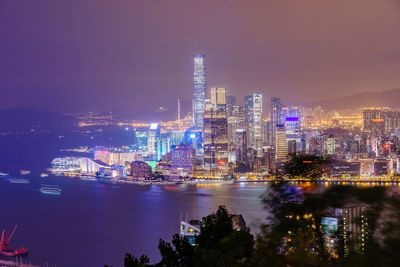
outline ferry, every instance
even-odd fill
[[[12,178],[7,180],[11,183],[18,184],[28,184],[30,181],[28,179],[16,178]]]
[[[46,185],[42,184],[42,186],[40,188],[40,192],[44,194],[59,195],[61,194],[62,190],[56,185]]]
[[[19,172],[23,175],[31,174],[30,173],[30,171],[28,170],[22,170]]]
[[[0,176],[9,176],[9,174],[7,173],[0,172]]]
[[[82,176],[81,179],[84,180],[93,181],[97,181],[97,178],[96,177],[88,176]]]
[[[40,177],[44,178],[42,177],[48,177],[49,175],[45,173],[41,173],[40,176]]]

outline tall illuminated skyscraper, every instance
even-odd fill
[[[204,54],[195,54],[193,58],[193,118],[194,126],[198,129],[203,129],[203,123],[205,103],[206,91],[206,60]]]
[[[203,138],[204,156],[204,166],[206,174],[211,178],[220,178],[228,173],[228,129],[226,105],[226,88],[211,88],[211,101],[206,104],[204,116],[204,134]]]
[[[262,124],[262,94],[256,93],[245,97],[245,120],[247,135],[248,142],[248,146],[251,147],[257,151],[257,156],[262,156],[263,129]]]
[[[284,125],[280,124],[276,125],[276,134],[275,139],[276,155],[275,153],[276,160],[281,161],[285,161],[287,158],[287,151],[286,134]]]
[[[282,105],[279,98],[271,98],[271,135],[273,143],[276,150],[276,139],[277,125],[281,125],[285,123],[283,122],[282,117]]]

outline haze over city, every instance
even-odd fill
[[[400,262],[400,70],[400,0],[91,0],[0,0],[0,267],[7,267],[233,267],[372,266],[393,267]]]
[[[44,1],[13,1],[1,0],[0,5],[0,34],[4,40],[0,44],[0,89],[2,93],[0,108],[12,108],[23,107],[61,112],[85,112],[90,111],[105,112],[118,109],[153,110],[181,98],[186,112],[191,109],[192,77],[191,55],[198,52],[207,54],[207,86],[225,86],[231,95],[235,95],[240,99],[253,91],[261,92],[266,97],[280,96],[285,102],[299,104],[370,91],[382,91],[400,87],[400,35],[396,33],[400,20],[400,4],[398,0],[376,1],[281,1],[229,1],[225,0],[181,1],[102,1],[74,0],[66,2]]]

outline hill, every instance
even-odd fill
[[[399,103],[400,95],[400,87],[395,89],[387,90],[386,91],[372,92],[361,93],[343,97],[325,100],[318,101],[307,104],[306,106],[320,106],[327,110],[338,110],[343,109],[356,108],[365,106],[376,107],[386,107],[395,108],[400,107],[400,101]]]

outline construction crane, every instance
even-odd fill
[[[9,238],[5,229],[2,230],[2,234],[0,242],[0,252],[5,252],[12,251],[9,246],[10,241],[14,234],[18,226],[19,225],[15,225],[15,226]]]

